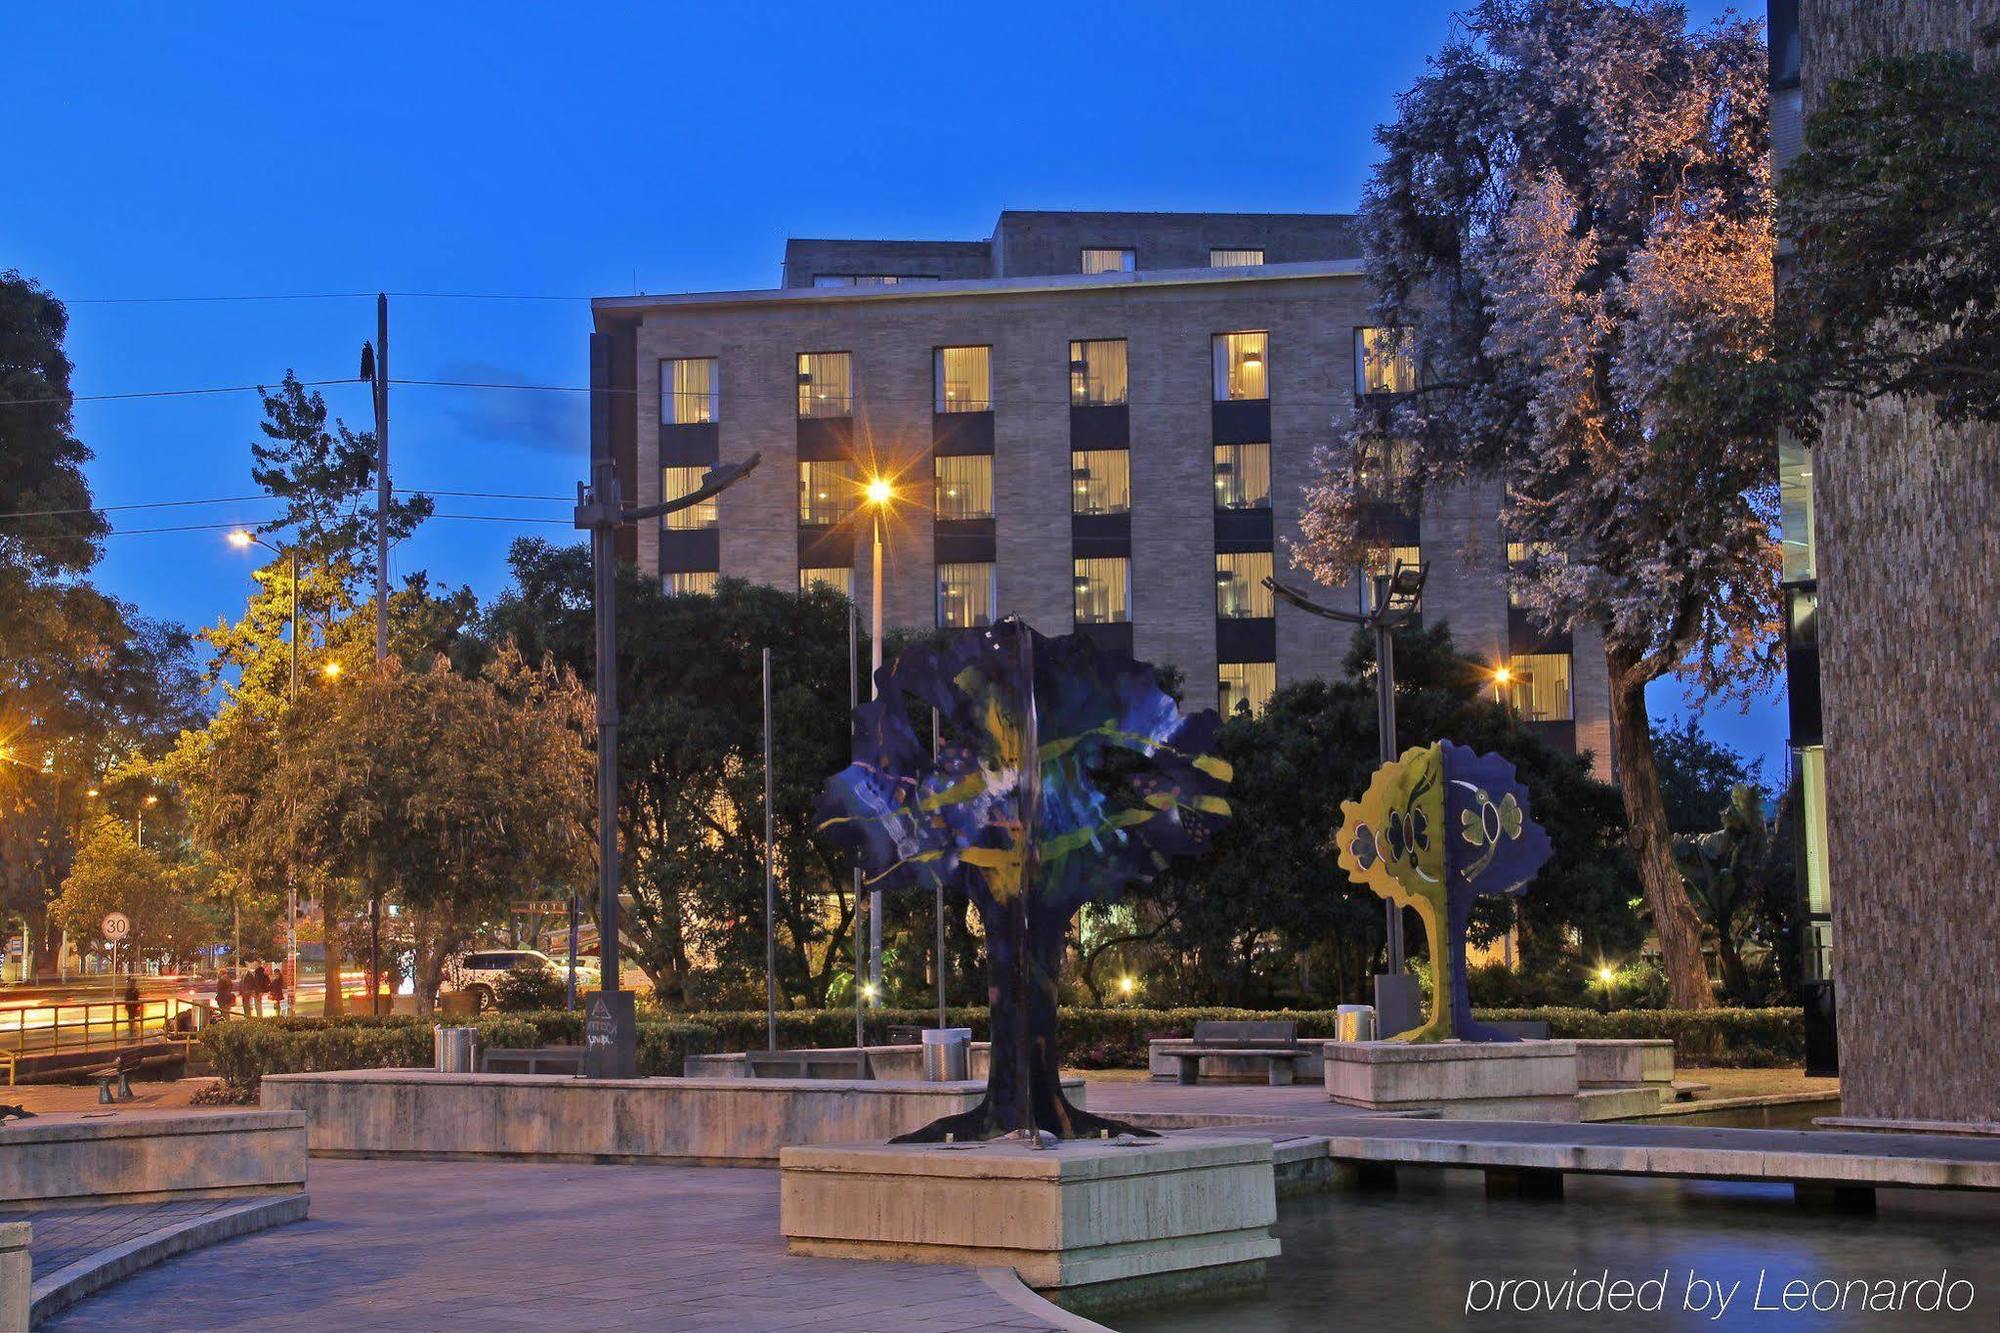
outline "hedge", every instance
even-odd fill
[[[251,1093],[264,1074],[365,1068],[426,1067],[432,1062],[432,1019],[400,1015],[376,1017],[233,1019],[208,1026],[202,1048],[231,1089]],[[1803,1060],[1802,1014],[1797,1008],[1612,1011],[1552,1007],[1474,1010],[1484,1020],[1548,1021],[1554,1038],[1671,1038],[1682,1064],[1758,1067],[1796,1065]],[[1332,1037],[1337,1029],[1333,1010],[1159,1009],[1064,1009],[1059,1034],[1066,1065],[1081,1068],[1144,1068],[1149,1038],[1190,1035],[1196,1021],[1267,1019],[1294,1020],[1302,1037]],[[638,1023],[638,1067],[643,1076],[678,1076],[689,1054],[761,1049],[767,1037],[763,1010],[680,1013],[646,1010]],[[482,1046],[511,1047],[578,1044],[582,1038],[582,1014],[562,1010],[475,1018]],[[777,1016],[779,1046],[788,1048],[852,1046],[854,1038],[853,1009],[781,1011]],[[928,1026],[936,1021],[935,1009],[876,1010],[866,1015],[865,1028],[870,1044],[886,1043],[890,1026]],[[971,1028],[976,1040],[987,1036],[987,1010],[982,1006],[949,1009],[950,1025]]]

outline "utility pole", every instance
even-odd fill
[[[387,296],[382,292],[377,299],[377,333],[374,384],[377,462],[377,502],[375,590],[376,614],[376,659],[379,664],[388,658],[388,525],[392,493],[389,459],[389,341]]]
[[[702,503],[734,484],[758,465],[761,454],[754,453],[741,463],[710,468],[701,486],[682,498],[632,509],[623,505],[609,439],[593,432],[592,481],[580,486],[573,524],[591,535],[595,637],[597,756],[598,888],[601,971],[600,990],[589,998],[585,1024],[585,1075],[592,1078],[630,1078],[636,1074],[636,1018],[633,994],[619,986],[619,871],[617,825],[619,708],[617,696],[615,535],[619,527],[656,518]]]
[[[1374,631],[1377,662],[1378,750],[1382,764],[1398,758],[1395,707],[1394,631],[1418,620],[1428,564],[1409,566],[1398,560],[1390,572],[1366,576],[1373,593],[1372,603],[1362,612],[1348,612],[1320,605],[1269,577],[1263,583],[1279,598],[1297,608],[1327,619],[1365,627]],[[1386,1036],[1418,1025],[1419,995],[1415,979],[1406,974],[1402,910],[1393,901],[1385,904],[1386,971],[1374,979],[1379,1036]]]
[[[855,1044],[857,1049],[865,1046],[864,1005],[865,954],[863,944],[863,873],[857,858],[853,873],[854,937],[853,941],[855,1024]],[[848,609],[850,685],[850,751],[855,727],[854,714],[859,702],[858,667],[858,611],[850,596]]]
[[[766,929],[767,1050],[777,1050],[775,1010],[777,993],[775,975],[775,908],[773,840],[772,705],[772,665],[770,648],[764,647],[762,653],[764,820],[764,874]]]

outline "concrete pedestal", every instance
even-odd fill
[[[1009,1141],[969,1145],[861,1145],[785,1148],[781,1154],[781,1227],[794,1253],[1013,1268],[1031,1286],[1084,1306],[1256,1281],[1279,1246],[1268,1230],[1276,1216],[1270,1142],[1177,1136],[1130,1145],[1100,1140],[1074,1140],[1040,1151]]]
[[[260,1111],[190,1111],[97,1118],[63,1114],[10,1123],[0,1130],[0,1204],[11,1210],[265,1194],[296,1194],[304,1190],[307,1155],[306,1117]]]
[[[29,1330],[32,1282],[30,1252],[31,1224],[23,1222],[0,1222],[0,1328]]]
[[[1565,1041],[1489,1043],[1448,1042],[1420,1044],[1379,1042],[1333,1043],[1324,1048],[1324,1081],[1330,1099],[1340,1104],[1381,1111],[1435,1109],[1442,1118],[1572,1121],[1578,1118],[1578,1061],[1576,1043]]]

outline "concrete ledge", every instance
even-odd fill
[[[1658,1085],[1642,1085],[1632,1086],[1583,1087],[1578,1092],[1576,1120],[1588,1123],[1629,1119],[1635,1117],[1659,1114],[1663,1108]]]
[[[1577,1052],[1578,1080],[1581,1087],[1603,1086],[1658,1085],[1664,1090],[1673,1084],[1675,1071],[1674,1047],[1671,1039],[1565,1039]]]
[[[748,1078],[589,1080],[559,1075],[441,1074],[424,1070],[367,1070],[266,1076],[262,1084],[264,1106],[305,1113],[311,1153],[328,1156],[769,1166],[788,1145],[880,1141],[977,1106],[986,1091],[983,1081],[947,1083]],[[1082,1080],[1065,1080],[1065,1092],[1076,1106],[1085,1101]]]
[[[1166,1140],[1066,1142],[1040,1152],[1006,1140],[962,1146],[884,1144],[787,1148],[781,1155],[781,1227],[794,1253],[1014,1268],[1032,1288],[1062,1291],[1065,1305],[1082,1288],[1099,1299],[1127,1292],[1202,1289],[1256,1279],[1279,1245],[1267,1232],[1276,1215],[1272,1146],[1267,1140],[1178,1137]]]
[[[138,1271],[180,1254],[238,1236],[306,1219],[309,1197],[299,1192],[288,1196],[252,1199],[204,1217],[150,1232],[107,1250],[94,1253],[33,1283],[31,1308],[26,1323],[7,1327],[32,1328],[95,1292]]]
[[[825,1048],[829,1054],[850,1054],[866,1050],[872,1078],[884,1081],[923,1081],[922,1045],[883,1045],[885,1046]],[[754,1078],[745,1052],[686,1055],[683,1062],[683,1072],[687,1078]],[[969,1078],[983,1083],[989,1075],[990,1042],[971,1043],[968,1055]]]
[[[1814,1118],[1814,1125],[1827,1129],[1893,1133],[1910,1133],[2000,1137],[2000,1121],[1944,1121],[1887,1119],[1833,1115]],[[1824,1100],[1828,1094],[1807,1093],[1792,1095],[1795,1101]]]
[[[1564,1041],[1474,1043],[1456,1041],[1424,1044],[1396,1042],[1330,1043],[1324,1047],[1324,1082],[1329,1098],[1336,1103],[1378,1111],[1435,1107],[1442,1118],[1568,1121],[1577,1119],[1578,1065],[1575,1043]]]
[[[30,1328],[32,1269],[30,1253],[32,1224],[23,1222],[0,1222],[0,1328],[24,1330]]]
[[[109,1118],[45,1117],[0,1127],[0,1204],[30,1209],[90,1203],[143,1202],[261,1193],[295,1194],[304,1189],[308,1121],[294,1110],[123,1114]]]

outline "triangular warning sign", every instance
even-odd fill
[[[611,1021],[612,1015],[607,1002],[600,996],[594,1003],[590,1016],[593,1021],[601,1020],[606,1021]]]

